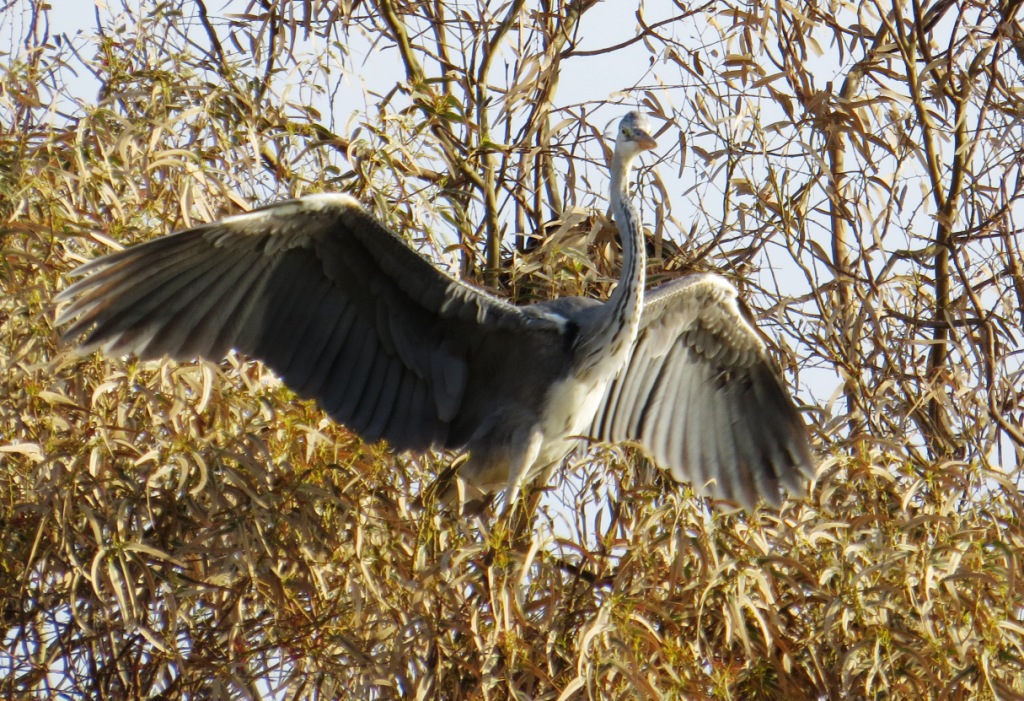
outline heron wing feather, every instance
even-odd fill
[[[707,481],[713,494],[749,505],[760,495],[777,503],[780,488],[797,488],[801,475],[810,472],[813,463],[803,421],[773,367],[757,331],[738,309],[735,289],[725,279],[714,275],[693,275],[667,283],[647,293],[637,341],[627,361],[609,385],[592,425],[592,437],[605,442],[635,442],[678,481],[692,481],[700,488]]]
[[[134,352],[143,358],[220,358],[232,348],[263,361],[302,397],[316,398],[332,416],[368,439],[385,438],[397,449],[421,450],[431,446],[448,446],[448,429],[463,408],[473,355],[497,344],[483,342],[490,333],[512,338],[528,330],[557,331],[555,321],[524,315],[520,310],[444,274],[364,210],[353,198],[340,195],[320,195],[280,203],[165,237],[92,261],[75,272],[84,277],[62,293],[57,301],[66,303],[57,323],[68,324],[65,340],[85,334],[84,351],[102,347],[110,353]]]

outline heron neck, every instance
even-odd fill
[[[645,283],[645,249],[639,215],[629,197],[628,188],[629,176],[632,170],[633,157],[625,158],[616,152],[612,160],[611,203],[614,219],[619,230],[623,251],[623,262],[618,285],[609,299],[618,316],[635,310],[634,319],[639,319],[639,308]]]
[[[633,160],[632,156],[625,158],[616,151],[612,159],[610,204],[615,222],[619,230],[622,243],[623,259],[619,281],[604,307],[603,323],[596,325],[591,334],[584,342],[584,357],[594,358],[594,366],[600,360],[606,358],[612,362],[615,370],[635,341],[642,307],[642,297],[645,284],[645,250],[639,216],[628,195],[628,182]]]
[[[629,197],[628,184],[633,158],[623,158],[616,153],[612,163],[611,202],[614,219],[619,230],[623,252],[623,261],[618,285],[609,299],[609,306],[613,309],[612,316],[616,321],[631,320],[630,345],[634,339],[641,309],[643,291],[645,286],[645,247],[639,215]]]

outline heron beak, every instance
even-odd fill
[[[633,136],[633,140],[639,150],[644,151],[654,149],[657,145],[656,140],[645,131],[637,129]]]

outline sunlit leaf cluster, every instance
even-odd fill
[[[611,4],[582,0],[539,2],[276,2],[112,2],[77,36],[51,32],[56,4],[12,3],[0,24],[0,324],[0,694],[3,698],[884,699],[1024,699],[1024,505],[1019,490],[1024,442],[1024,279],[1021,237],[1024,41],[1019,1],[641,3],[622,32],[602,33]],[[566,294],[606,295],[618,270],[618,244],[604,196],[609,121],[638,106],[651,114],[660,145],[636,180],[654,281],[694,270],[719,270],[737,283],[802,405],[822,463],[815,481],[778,511],[709,503],[623,447],[576,457],[546,490],[531,518],[511,530],[490,510],[464,516],[439,507],[430,488],[453,456],[403,456],[361,441],[245,357],[179,364],[77,355],[59,340],[52,301],[78,263],[113,249],[276,199],[325,190],[350,192],[446,270],[524,303]],[[581,102],[570,76],[602,74],[610,62],[638,65],[634,83],[598,86]],[[374,54],[385,56],[395,75],[373,76]]]

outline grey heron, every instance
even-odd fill
[[[637,444],[676,479],[710,486],[712,494],[750,506],[761,496],[777,504],[781,489],[794,489],[813,465],[804,423],[772,364],[757,330],[738,308],[736,290],[723,276],[690,275],[645,291],[645,249],[639,217],[628,195],[629,173],[637,155],[656,146],[644,116],[632,111],[620,121],[611,166],[610,204],[624,244],[621,277],[607,301],[570,297],[517,307],[444,274],[346,194],[318,194],[275,204],[167,236],[91,261],[75,271],[82,278],[58,295],[65,341],[84,335],[82,351],[101,348],[109,354],[134,353],[141,358],[219,359],[233,349],[264,362],[300,397],[315,398],[329,415],[368,441],[384,439],[397,451],[453,450],[469,452],[458,476],[484,494],[505,488],[510,504],[524,483],[547,476],[584,438]]]

